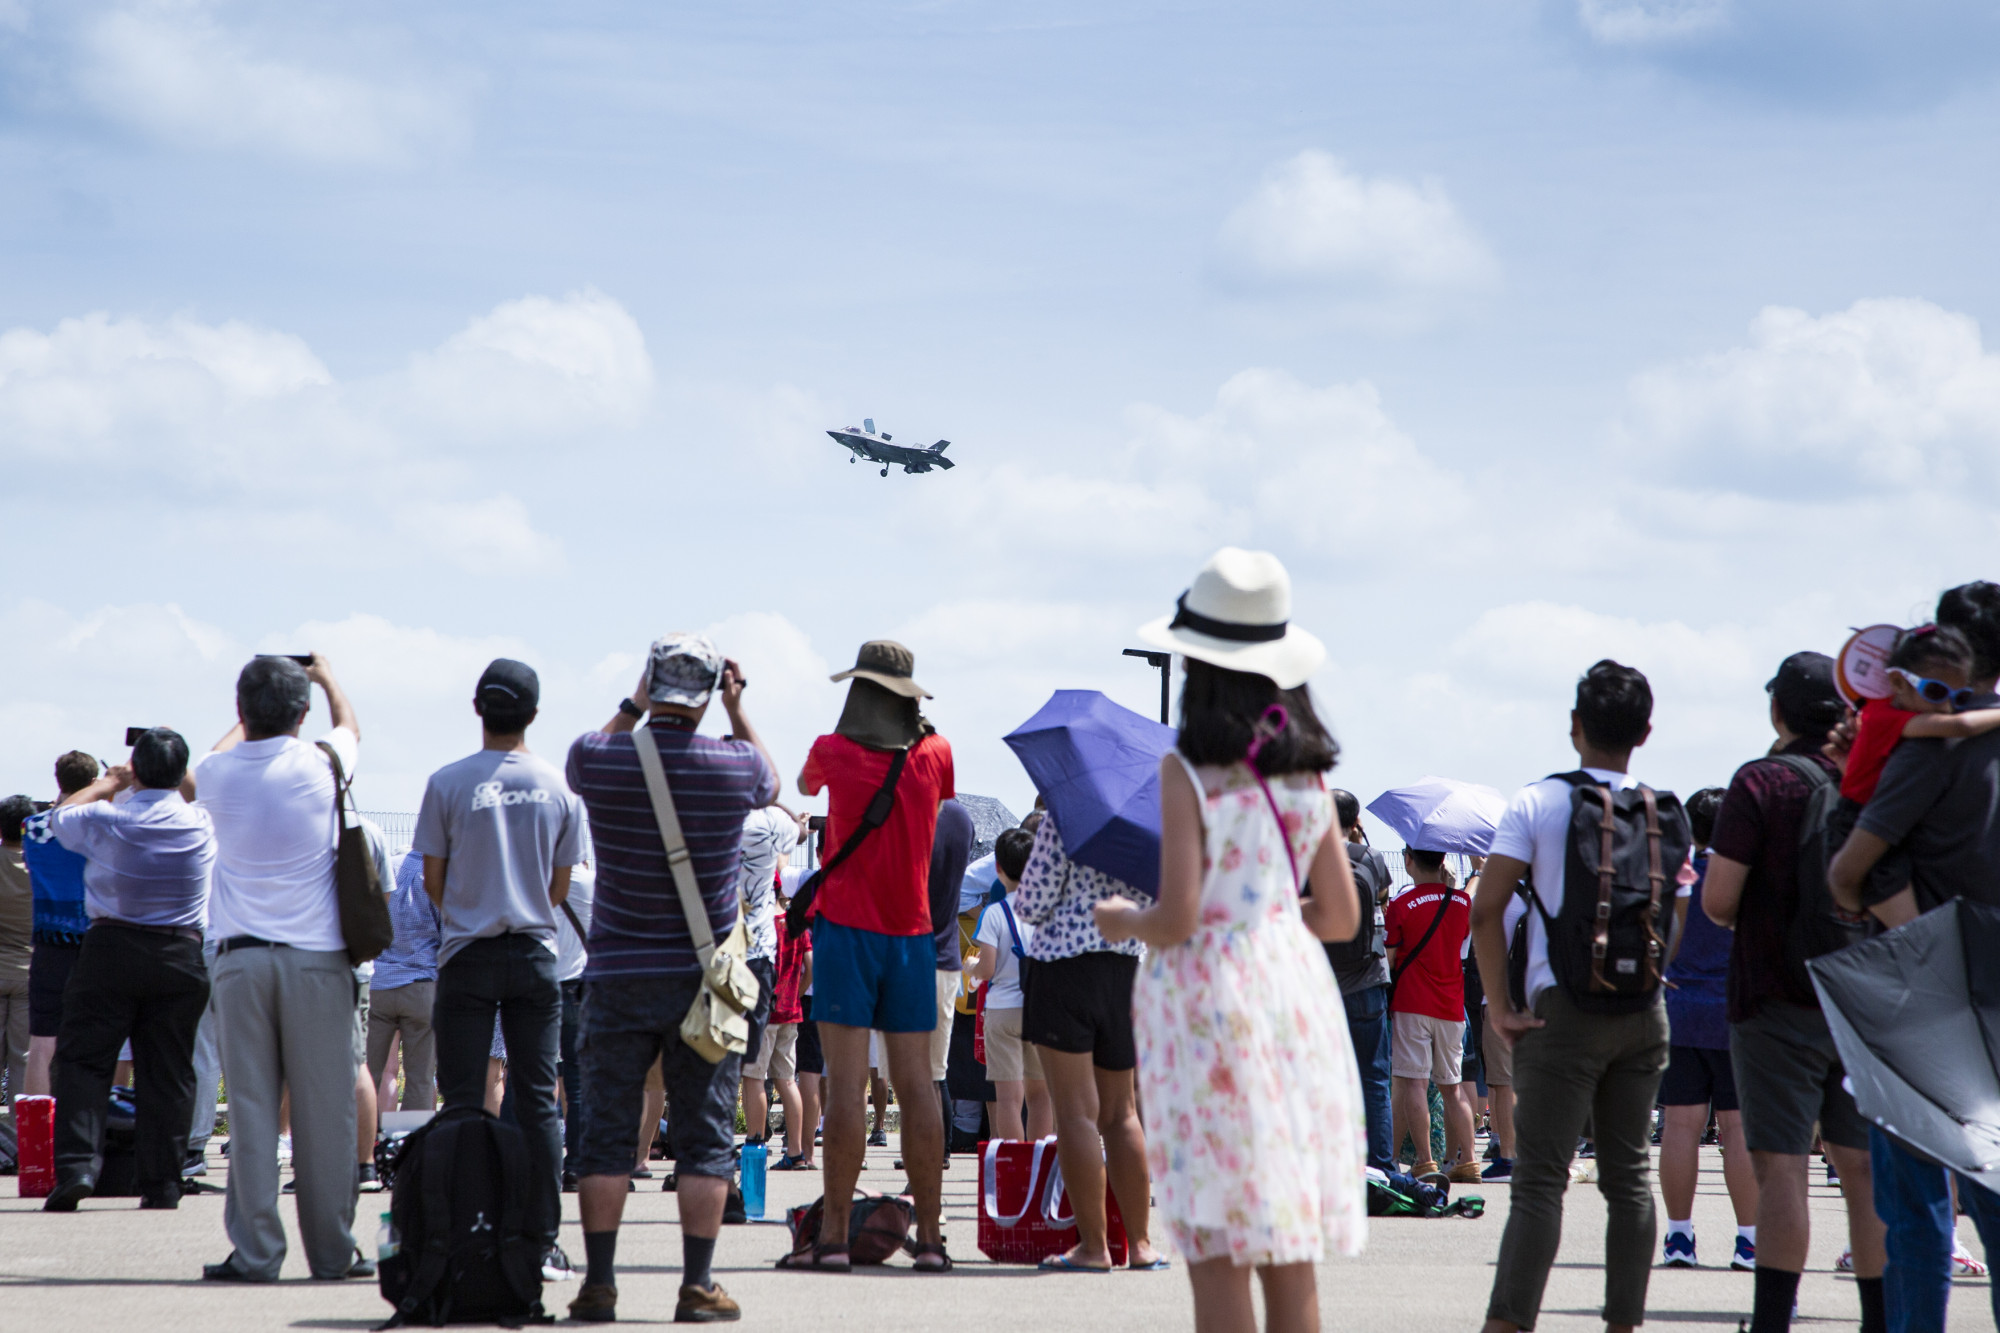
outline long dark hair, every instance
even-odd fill
[[[1337,762],[1340,748],[1317,716],[1306,685],[1283,691],[1268,676],[1225,669],[1188,657],[1182,696],[1178,749],[1192,763],[1224,766],[1244,759],[1255,736],[1257,724],[1273,703],[1284,706],[1289,723],[1259,749],[1256,769],[1267,777],[1293,773],[1329,771]]]

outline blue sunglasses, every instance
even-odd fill
[[[1903,668],[1890,667],[1888,671],[1906,682],[1924,700],[1934,703],[1947,703],[1955,709],[1962,709],[1974,699],[1976,693],[1968,688],[1958,688],[1934,679],[1921,677]]]

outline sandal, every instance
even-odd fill
[[[941,1240],[934,1243],[917,1243],[911,1247],[914,1272],[941,1273],[951,1271],[953,1262],[947,1251],[945,1243]],[[936,1261],[927,1263],[928,1258]]]
[[[852,1271],[848,1245],[816,1243],[807,1248],[796,1251],[781,1258],[775,1265],[778,1269],[816,1271],[830,1273],[847,1273]],[[839,1262],[827,1262],[837,1258]]]

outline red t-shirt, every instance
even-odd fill
[[[870,834],[847,861],[820,883],[814,913],[838,925],[894,936],[932,935],[929,890],[930,863],[940,802],[955,796],[953,759],[948,741],[933,733],[914,747],[900,778],[888,822]],[[831,733],[814,741],[800,778],[806,796],[829,790],[826,856],[829,860],[855,827],[887,775],[893,755]]]
[[[1851,748],[1845,773],[1840,785],[1841,795],[1864,805],[1873,795],[1889,756],[1901,738],[1904,730],[1917,713],[1898,708],[1887,699],[1869,699],[1859,714],[1856,736]]]
[[[1442,883],[1418,883],[1391,900],[1384,909],[1385,945],[1398,953],[1391,971],[1397,975],[1391,1011],[1429,1016],[1447,1021],[1466,1022],[1464,975],[1460,951],[1469,927],[1470,898],[1460,889],[1448,889]],[[1428,931],[1447,892],[1451,901],[1431,938],[1404,968],[1404,960]]]

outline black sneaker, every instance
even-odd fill
[[[95,1180],[87,1175],[78,1175],[59,1182],[45,1199],[42,1211],[63,1213],[76,1211],[78,1203],[94,1194]]]
[[[205,1176],[207,1172],[205,1154],[197,1150],[191,1150],[185,1160],[181,1173],[184,1179]]]
[[[867,1146],[874,1147],[886,1147],[888,1143],[885,1131],[877,1129],[868,1135],[866,1142]]]

